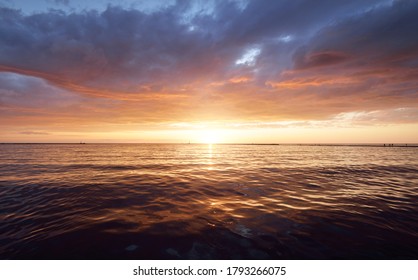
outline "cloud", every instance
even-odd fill
[[[89,122],[96,122],[101,119],[112,116],[117,102],[112,99],[93,99],[88,97],[50,84],[40,78],[12,73],[0,73],[0,118],[7,121],[2,122],[2,127],[7,126],[12,127],[24,126],[25,132],[27,127],[33,125],[51,125],[64,126],[75,122],[82,124]],[[27,131],[38,131],[39,127],[34,130]]]
[[[334,51],[322,51],[320,52],[311,52],[308,54],[304,53],[303,55],[296,55],[295,64],[295,69],[303,69],[316,67],[327,66],[338,64],[343,62],[349,59],[349,55],[345,53]]]
[[[67,14],[56,10],[25,16],[16,10],[4,9],[0,11],[1,26],[0,30],[2,47],[0,51],[0,63],[6,71],[11,68],[27,71],[58,84],[64,85],[69,82],[89,87],[134,92],[138,92],[138,84],[160,84],[185,83],[200,79],[212,79],[227,72],[238,58],[237,54],[242,53],[252,45],[261,43],[272,36],[280,37],[289,33],[304,32],[323,21],[324,16],[338,17],[339,13],[355,10],[365,1],[354,1],[350,4],[339,5],[332,1],[319,5],[310,1],[275,1],[269,2],[251,1],[243,10],[234,2],[220,1],[215,3],[212,14],[191,13],[192,3],[181,1],[175,5],[166,7],[149,15],[139,10],[129,10],[111,6],[101,13],[92,10],[80,13]],[[184,20],[185,15],[189,15],[189,21]],[[307,10],[306,5],[312,7]]]
[[[20,134],[27,135],[49,135],[51,134],[46,132],[32,131],[24,131],[20,132]]]
[[[190,82],[199,77],[209,75],[225,61],[231,61],[230,54],[225,54],[214,48],[215,40],[214,35],[188,31],[188,24],[182,23],[179,12],[180,7],[175,6],[152,14],[146,14],[137,10],[126,10],[116,7],[110,7],[102,13],[92,11],[76,14],[64,14],[63,12],[55,11],[25,16],[14,10],[4,9],[0,12],[1,22],[0,30],[2,47],[0,51],[0,70],[32,74],[62,86],[73,84],[90,88],[116,90],[127,92],[140,92],[140,85],[158,85],[163,86],[168,84]],[[178,73],[174,79],[172,73]]]
[[[280,78],[276,80],[271,80],[266,84],[278,90],[290,90],[296,93],[309,92],[317,97],[314,101],[319,103],[328,102],[328,109],[345,104],[341,109],[353,111],[361,110],[390,110],[401,107],[418,106],[418,101],[418,41],[417,37],[413,35],[418,27],[418,20],[415,15],[418,11],[418,3],[414,1],[397,1],[390,5],[383,6],[341,20],[323,28],[293,54],[293,68],[280,73]]]
[[[63,89],[55,87],[47,83],[42,79],[35,77],[28,76],[12,73],[0,73],[0,104],[26,107],[35,108],[61,107],[61,108],[84,100],[79,95]]]
[[[77,108],[80,116],[101,119],[110,115],[115,122],[152,121],[156,122],[187,121],[194,118],[226,120],[236,119],[260,121],[326,119],[347,112],[379,111],[418,107],[418,38],[415,34],[418,27],[418,3],[414,1],[319,1],[297,0],[293,1],[214,1],[203,8],[192,1],[181,1],[146,12],[139,9],[128,9],[110,5],[103,11],[66,12],[53,10],[26,15],[15,9],[0,8],[0,71],[16,74],[0,74],[0,106],[38,109],[44,112],[57,113],[57,108]],[[19,82],[12,83],[10,75],[17,75]]]
[[[394,1],[392,5],[378,8],[356,15],[349,17],[334,24],[325,27],[315,34],[315,36],[296,52],[294,56],[294,64],[295,68],[303,68],[303,66],[314,66],[327,64],[331,66],[336,63],[346,62],[341,69],[346,70],[358,69],[357,70],[374,68],[379,69],[385,67],[416,68],[418,60],[418,38],[414,36],[418,23],[416,16],[418,9],[418,3],[415,1]]]

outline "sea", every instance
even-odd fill
[[[418,147],[378,145],[252,145],[188,144],[0,144],[0,259],[60,259],[65,260],[84,259],[148,259],[152,260],[173,259],[301,259],[305,260],[352,259],[418,259]]]

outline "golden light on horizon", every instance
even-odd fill
[[[417,125],[413,123],[381,126],[359,126],[355,127],[317,123],[313,125],[305,125],[300,124],[277,127],[270,127],[264,124],[257,127],[233,126],[211,125],[201,125],[181,127],[177,128],[158,126],[163,129],[142,128],[136,129],[131,126],[127,126],[122,130],[114,130],[113,126],[108,127],[102,126],[102,130],[79,131],[79,126],[72,126],[64,127],[59,131],[48,127],[42,130],[33,132],[29,131],[24,133],[11,129],[6,138],[3,134],[0,142],[32,142],[49,143],[53,142],[64,143],[77,143],[81,141],[89,143],[187,143],[204,144],[237,143],[386,143],[390,142],[397,143],[417,143],[418,135]]]
[[[210,129],[208,130],[201,130],[197,131],[198,137],[197,137],[199,142],[201,143],[210,144],[214,144],[223,142],[225,140],[224,137],[224,133],[222,130],[218,130]]]

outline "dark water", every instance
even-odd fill
[[[0,145],[0,258],[8,259],[418,259],[418,148],[385,147],[230,145],[158,145],[136,144],[34,145]]]

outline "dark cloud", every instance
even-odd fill
[[[167,7],[150,14],[146,14],[138,10],[126,10],[111,5],[104,12],[88,11],[76,14],[68,14],[55,10],[26,16],[15,10],[5,9],[0,10],[0,36],[1,40],[0,63],[5,69],[19,69],[49,79],[58,84],[70,81],[84,86],[113,89],[136,92],[139,84],[158,83],[185,83],[199,79],[211,79],[225,74],[244,51],[253,45],[263,46],[265,41],[278,36],[296,33],[302,34],[320,27],[325,21],[335,18],[346,12],[353,13],[361,7],[372,5],[378,1],[350,1],[350,4],[338,4],[334,1],[322,1],[323,3],[308,1],[252,1],[242,10],[235,2],[221,1],[215,2],[214,12],[210,14],[197,13],[188,15],[191,4],[185,1],[179,1],[176,5]]]
[[[295,63],[297,67],[299,62],[304,60],[304,57],[311,57],[319,53],[331,53],[350,54],[351,58],[349,62],[351,66],[361,68],[365,66],[380,67],[384,65],[388,66],[401,65],[407,61],[411,61],[416,62],[418,58],[418,38],[415,33],[418,28],[418,2],[416,1],[402,0],[404,1],[394,1],[392,5],[376,8],[366,12],[347,18],[336,23],[325,27],[318,32],[299,52],[295,57]]]
[[[101,14],[93,11],[77,14],[66,14],[56,11],[25,16],[14,10],[4,9],[0,10],[0,34],[2,46],[0,53],[0,63],[5,70],[28,73],[48,79],[58,84],[72,83],[97,88],[116,89],[131,92],[137,92],[139,84],[185,82],[222,68],[226,62],[231,60],[230,53],[214,45],[216,34],[189,31],[189,26],[181,21],[178,5],[150,14],[146,14],[136,10],[126,10],[116,7],[110,7]]]
[[[224,26],[226,36],[231,40],[240,44],[250,42],[258,41],[267,37],[286,35],[305,36],[342,17],[360,12],[382,2],[373,0],[367,1],[347,1],[341,2],[329,0],[314,1],[304,0],[284,0],[282,1],[249,1],[249,3],[243,11],[239,13],[232,9],[225,9],[224,5],[218,6],[218,13],[221,20],[220,25]]]
[[[4,106],[20,106],[30,108],[64,107],[81,101],[85,99],[76,94],[63,89],[52,86],[47,83],[42,79],[39,78],[9,73],[0,73],[0,103]]]
[[[334,65],[346,61],[349,57],[349,55],[340,52],[332,51],[324,51],[320,52],[310,52],[309,54],[303,53],[303,55],[298,54],[296,55],[295,65],[296,69],[317,67]]]

